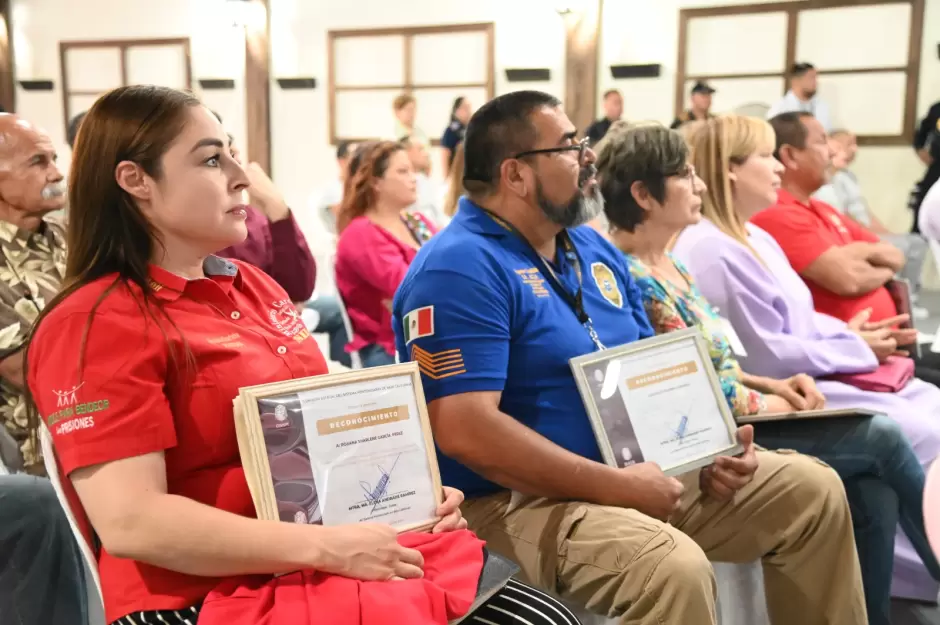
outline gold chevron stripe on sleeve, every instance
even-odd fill
[[[430,379],[438,380],[466,373],[466,370],[461,350],[457,349],[446,350],[435,353],[431,353],[413,344],[411,352],[412,360],[418,363],[420,371]]]

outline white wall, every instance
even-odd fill
[[[306,210],[310,196],[336,176],[334,149],[329,143],[327,75],[327,31],[332,30],[481,22],[495,22],[496,88],[498,94],[520,87],[506,83],[504,68],[547,67],[552,73],[550,82],[524,83],[522,87],[540,89],[562,96],[564,87],[564,26],[552,3],[545,0],[360,0],[270,0],[272,77],[315,77],[319,83],[315,90],[282,90],[272,83],[271,120],[274,179],[293,207],[314,248],[325,249],[326,238],[316,217]],[[234,27],[224,0],[81,0],[81,11],[76,11],[78,0],[12,0],[17,79],[53,79],[57,88],[51,92],[28,92],[18,89],[18,112],[45,128],[60,147],[60,161],[67,167],[69,159],[63,116],[58,41],[107,39],[191,37],[194,89],[199,78],[234,78],[237,89],[199,93],[207,104],[220,113],[234,136],[245,137],[244,84],[244,31]],[[444,128],[426,128],[431,136],[439,135]],[[321,284],[328,285],[331,277],[321,274]],[[379,114],[391,116],[391,111],[380,110]]]
[[[14,42],[17,80],[50,79],[55,82],[55,91],[30,92],[17,88],[17,112],[45,128],[60,148],[60,161],[67,167],[69,156],[65,135],[59,50],[59,41],[190,37],[191,45],[193,87],[198,91],[198,78],[229,78],[237,80],[235,90],[200,92],[208,105],[219,113],[236,136],[245,136],[244,91],[244,33],[233,27],[223,0],[162,0],[158,3],[142,0],[80,0],[81,10],[77,11],[78,0],[13,0]]]
[[[625,100],[625,117],[632,120],[657,120],[667,124],[672,120],[678,37],[678,15],[680,9],[735,4],[753,4],[756,0],[655,0],[608,0],[604,5],[603,28],[601,39],[599,93],[609,88],[618,88],[623,92]],[[907,196],[914,183],[922,175],[923,167],[908,146],[892,147],[865,147],[860,150],[854,168],[876,213],[888,226],[899,230],[909,228],[910,214],[906,209]],[[931,104],[940,99],[940,61],[937,56],[936,45],[940,38],[940,0],[926,0],[918,105],[918,119],[924,115]],[[660,63],[663,67],[662,76],[653,79],[615,80],[611,78],[608,67],[613,64],[631,64],[635,63]],[[732,40],[729,45],[733,51],[735,45]]]
[[[527,88],[536,88],[561,96],[564,88],[564,26],[552,3],[545,0],[397,0],[357,0],[353,2],[339,2],[335,0],[271,0],[272,73],[276,76],[315,76],[320,84],[315,91],[274,91],[272,102],[274,161],[273,167],[279,184],[292,197],[305,197],[313,187],[336,175],[332,149],[329,145],[327,74],[327,31],[332,30],[486,22],[495,22],[496,72],[496,94],[519,88],[519,82],[511,86],[505,79],[505,68],[543,67],[551,70],[551,82],[522,84]],[[424,128],[430,136],[440,136],[444,128]],[[391,117],[391,111],[378,110],[376,114]]]
[[[544,0],[285,0],[271,0],[272,73],[274,77],[314,76],[320,85],[314,90],[283,91],[272,85],[273,176],[294,206],[305,207],[308,196],[336,174],[332,147],[328,145],[326,32],[331,29],[424,25],[491,21],[495,23],[497,93],[531,86],[563,96],[564,30],[553,1]],[[245,136],[243,76],[244,68],[243,32],[233,27],[224,0],[121,0],[81,0],[81,12],[75,11],[76,0],[13,0],[17,79],[54,79],[55,92],[18,92],[18,111],[45,127],[62,149],[67,164],[62,106],[58,41],[69,40],[175,37],[191,37],[193,78],[235,78],[236,90],[203,92],[205,101],[222,115],[235,136]],[[609,0],[605,1],[600,56],[599,94],[611,86],[624,91],[628,119],[671,120],[680,8],[746,2],[739,0]],[[904,207],[908,191],[923,170],[909,148],[903,146],[862,148],[855,167],[876,211],[890,226],[906,227],[908,218]],[[927,0],[918,107],[919,116],[940,96],[940,65],[935,46],[940,37],[940,0]],[[614,81],[607,66],[617,63],[662,63],[664,73],[660,78]],[[553,76],[549,83],[506,83],[504,69],[508,67],[549,67]],[[430,128],[425,130],[434,136],[443,129]]]

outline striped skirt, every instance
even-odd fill
[[[462,622],[471,625],[581,625],[576,616],[556,599],[538,590],[511,579],[508,584]],[[187,609],[174,611],[156,611],[140,612],[124,616],[111,625],[198,625],[198,606]]]

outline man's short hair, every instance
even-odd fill
[[[828,137],[835,139],[839,139],[854,136],[853,132],[847,129],[839,128],[840,129],[835,129],[828,133]]]
[[[811,63],[803,62],[799,62],[791,66],[789,74],[791,78],[801,77],[811,70],[816,70],[815,66]]]
[[[75,142],[78,134],[81,123],[88,112],[84,111],[74,116],[69,122],[67,130],[67,141],[71,149],[74,149]]]
[[[502,162],[516,154],[533,148],[538,138],[536,129],[531,120],[532,114],[538,109],[545,107],[554,108],[562,105],[558,98],[543,92],[528,90],[512,92],[502,95],[485,104],[474,113],[467,126],[464,141],[464,187],[472,194],[490,193],[498,182]]]
[[[416,102],[415,98],[409,94],[401,94],[394,99],[393,104],[393,110],[397,112],[403,109],[408,105]]]
[[[787,112],[779,114],[769,120],[776,136],[776,143],[774,155],[779,161],[779,153],[782,146],[789,145],[798,149],[804,149],[806,145],[806,140],[808,133],[807,128],[803,122],[804,118],[814,118],[811,113],[803,111]]]
[[[603,93],[603,99],[605,100],[609,97],[615,95],[623,97],[620,91],[616,89],[609,89]]]
[[[337,160],[341,160],[345,159],[349,157],[350,148],[355,144],[350,141],[340,141],[337,145],[336,152],[336,156]]]

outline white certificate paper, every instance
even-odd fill
[[[379,522],[395,526],[407,526],[434,517],[436,506],[434,483],[427,462],[427,453],[411,376],[402,375],[375,381],[358,382],[299,392],[307,443],[324,526],[363,522]]]
[[[656,462],[662,467],[686,464],[716,449],[726,448],[729,443],[728,431],[708,378],[702,370],[696,346],[692,341],[663,346],[654,352],[624,357],[618,361],[620,373],[618,380],[621,400],[625,406],[631,422],[637,442],[645,460]]]
[[[677,475],[708,464],[718,455],[738,455],[742,450],[736,439],[736,426],[701,335],[694,329],[667,334],[572,359],[571,365],[602,455],[609,465],[621,467],[644,461],[656,462],[668,475]]]

